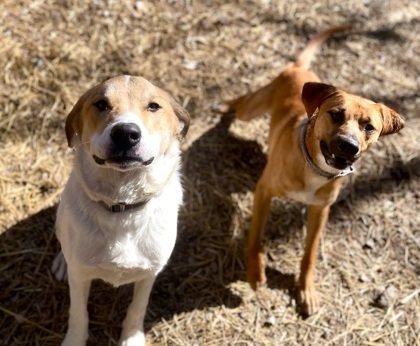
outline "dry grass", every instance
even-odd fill
[[[125,73],[143,76],[172,93],[191,113],[194,120],[184,148],[185,203],[180,216],[178,241],[170,262],[158,279],[151,297],[146,323],[148,342],[153,345],[420,345],[419,251],[420,243],[420,127],[419,108],[420,4],[409,0],[325,1],[236,1],[234,5],[221,1],[149,2],[145,1],[21,0],[3,0],[0,18],[0,206],[0,345],[58,345],[65,331],[69,301],[67,285],[55,281],[48,268],[59,247],[53,233],[55,207],[71,167],[72,153],[67,149],[63,129],[64,117],[82,92],[105,78]],[[245,124],[212,115],[209,108],[214,101],[235,96],[268,81],[296,56],[311,35],[325,27],[349,21],[357,24],[351,34],[331,39],[319,53],[312,67],[323,80],[393,107],[406,118],[406,127],[400,134],[386,138],[364,157],[333,208],[321,248],[316,276],[323,303],[322,311],[307,320],[301,319],[295,300],[295,287],[304,236],[304,205],[284,200],[274,200],[266,237],[268,286],[255,294],[245,282],[244,239],[250,220],[254,185],[265,163],[267,117]],[[89,306],[91,320],[89,345],[115,345],[129,298],[130,287],[115,289],[99,281],[93,286]]]

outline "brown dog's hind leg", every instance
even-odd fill
[[[304,313],[309,315],[313,314],[319,310],[319,301],[314,282],[314,272],[317,253],[320,237],[328,218],[330,206],[310,206],[308,211],[307,224],[307,234],[305,252],[301,264],[301,272],[299,282],[298,300],[302,307]]]
[[[252,93],[244,95],[232,100],[214,104],[212,107],[213,111],[221,113],[235,113],[236,117],[243,121],[248,121],[258,116],[263,115],[272,111],[273,99],[273,94],[275,90],[275,84],[273,82]]]
[[[272,196],[264,185],[264,176],[258,181],[255,192],[254,198],[254,202],[250,233],[248,239],[247,273],[247,279],[253,289],[256,290],[262,285],[266,283],[264,254],[262,243],[265,227],[270,211],[270,204]]]

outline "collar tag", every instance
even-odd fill
[[[354,173],[354,167],[352,164],[351,166],[347,168],[341,172],[336,175],[336,177],[343,177]]]
[[[120,203],[116,204],[110,206],[110,211],[115,212],[121,212],[125,211],[126,207],[126,204],[124,203]]]
[[[148,201],[149,203],[149,199],[142,201],[132,204],[127,204],[123,202],[118,203],[110,205],[109,205],[103,201],[98,201],[98,203],[106,209],[114,213],[124,212],[124,211],[143,207]]]

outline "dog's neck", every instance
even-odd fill
[[[311,153],[308,151],[308,147],[307,143],[310,139],[314,140],[314,124],[316,119],[316,113],[310,117],[305,119],[302,124],[299,140],[302,152],[306,162],[316,174],[320,175],[328,180],[332,180],[341,177],[343,177],[354,172],[353,166],[351,166],[342,171],[340,171],[331,167],[327,167],[330,171],[324,170],[319,162],[316,162],[318,157],[323,154],[316,152],[317,145],[309,146],[314,149]]]

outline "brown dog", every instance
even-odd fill
[[[265,113],[271,114],[269,141],[268,162],[261,177],[256,186],[251,229],[248,240],[248,252],[247,271],[248,281],[254,290],[266,282],[264,257],[262,243],[265,225],[269,214],[271,198],[275,196],[288,197],[309,205],[307,221],[307,235],[305,252],[301,265],[298,299],[307,315],[313,314],[320,308],[313,279],[316,255],[321,233],[327,221],[330,207],[336,200],[345,176],[353,171],[353,164],[367,148],[378,140],[379,136],[397,132],[404,126],[404,122],[396,112],[385,106],[340,90],[333,86],[320,83],[318,77],[308,69],[312,58],[318,46],[333,33],[346,30],[346,25],[330,29],[314,37],[299,56],[295,64],[283,70],[275,80],[261,89],[233,100],[215,105],[214,109],[222,113],[235,112],[238,118],[246,121]]]

